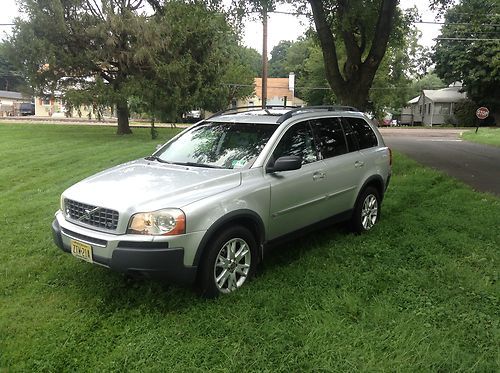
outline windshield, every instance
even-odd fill
[[[250,167],[278,126],[268,124],[228,123],[206,123],[185,133],[160,151],[156,156],[159,160],[164,162],[194,166],[233,169]]]

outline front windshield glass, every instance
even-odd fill
[[[185,133],[156,154],[160,161],[177,164],[205,167],[223,168],[230,169],[250,167],[278,126],[268,124],[228,123],[206,123]]]

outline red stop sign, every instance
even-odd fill
[[[484,119],[488,117],[489,115],[489,110],[485,107],[481,107],[476,110],[476,114],[477,118],[482,119]]]

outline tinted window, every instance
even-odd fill
[[[303,122],[295,125],[287,131],[278,144],[273,153],[272,162],[282,156],[298,156],[302,158],[302,164],[310,163],[315,161],[318,159],[315,145],[313,138],[311,129],[307,122]]]
[[[370,148],[378,145],[378,141],[375,134],[368,123],[364,119],[358,118],[344,118],[351,126],[353,130],[356,135],[360,149]]]
[[[348,148],[348,151],[351,152],[358,150],[358,145],[357,134],[354,130],[350,123],[344,118],[343,122],[342,120],[342,125],[346,139]]]
[[[319,148],[323,158],[328,158],[343,154],[347,152],[347,146],[342,127],[338,118],[322,118],[310,121],[313,128],[319,144]]]

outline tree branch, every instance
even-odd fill
[[[96,2],[96,0],[88,0],[86,2],[89,10],[94,16],[103,20],[105,19],[105,18],[100,8]]]
[[[347,59],[344,67],[344,71],[346,80],[349,80],[351,78],[352,74],[359,70],[361,63],[361,58],[362,52],[359,46],[354,33],[354,28],[350,21],[346,20],[349,14],[347,10],[349,6],[346,0],[338,0],[339,6],[338,12],[339,22],[341,26],[341,34],[346,50]],[[348,28],[345,27],[345,21],[349,22],[348,23]]]
[[[367,58],[363,64],[364,66],[372,68],[375,67],[375,72],[379,65],[386,51],[390,34],[393,28],[398,0],[383,0],[381,6],[373,39],[371,48]]]

